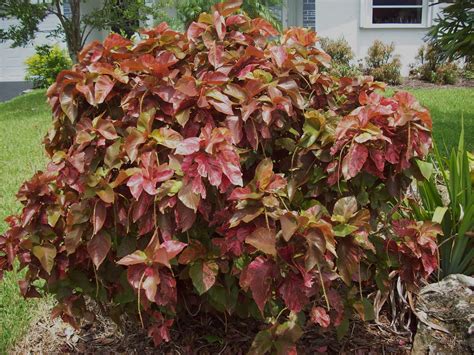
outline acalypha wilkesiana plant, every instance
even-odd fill
[[[136,41],[112,34],[102,43],[92,42],[79,54],[79,63],[61,73],[46,94],[53,113],[53,124],[44,141],[50,161],[46,168],[24,183],[17,196],[23,205],[21,214],[7,218],[10,227],[0,238],[0,271],[10,270],[18,258],[20,267],[29,269],[19,287],[26,298],[39,295],[36,280],[45,280],[44,287],[59,300],[53,312],[75,326],[88,311],[84,297],[90,297],[115,314],[128,313],[139,318],[156,344],[169,340],[169,329],[183,308],[181,299],[205,301],[214,311],[242,317],[274,320],[253,346],[267,351],[273,344],[260,344],[258,340],[285,336],[274,343],[281,352],[292,351],[301,332],[303,312],[315,327],[342,326],[355,311],[364,319],[370,318],[371,304],[363,290],[387,289],[389,273],[396,272],[407,287],[413,289],[437,267],[436,225],[408,220],[392,220],[393,212],[418,168],[413,160],[425,158],[431,146],[431,117],[409,93],[398,92],[392,98],[379,95],[384,85],[368,77],[340,78],[329,76],[330,57],[316,47],[317,34],[302,28],[290,28],[280,34],[262,18],[251,19],[239,10],[241,0],[216,4],[211,14],[204,13],[183,33],[173,31],[164,23],[143,32]]]

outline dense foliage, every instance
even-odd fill
[[[320,43],[321,47],[326,53],[330,55],[331,59],[331,65],[329,69],[330,73],[331,73],[337,76],[349,77],[353,77],[361,75],[361,71],[359,67],[352,63],[354,59],[354,54],[351,47],[345,38],[341,37],[337,39],[333,39],[325,37],[320,38]]]
[[[280,9],[283,5],[281,0],[242,0],[242,10],[249,16],[253,18],[258,17],[265,19],[272,24],[275,28],[280,29],[282,25],[281,20],[271,9]],[[186,27],[195,20],[196,20],[202,12],[209,12],[212,6],[219,2],[223,2],[223,0],[181,0],[177,1],[175,0],[173,5],[175,6],[178,18]]]
[[[401,83],[401,75],[400,71],[401,67],[401,62],[399,56],[394,54],[395,50],[395,44],[393,43],[387,44],[379,40],[375,40],[371,46],[368,49],[367,55],[365,59],[365,73],[372,76],[377,80],[384,81],[391,84],[397,85]]]
[[[430,45],[424,45],[419,48],[416,58],[416,62],[410,65],[411,66],[410,75],[425,81],[440,84],[456,84],[459,79],[461,71],[457,64],[446,59],[443,54],[439,52],[436,48]]]
[[[437,267],[436,225],[403,219],[392,223],[392,216],[413,174],[420,174],[415,159],[424,159],[431,146],[431,117],[408,93],[400,92],[387,99],[375,92],[384,86],[368,77],[337,79],[320,70],[330,65],[328,55],[315,47],[316,33],[300,28],[287,29],[281,36],[265,19],[252,19],[238,12],[239,0],[217,5],[211,14],[201,14],[184,34],[170,30],[165,23],[144,32],[137,43],[112,33],[103,43],[93,42],[82,51],[79,64],[61,74],[47,92],[53,113],[53,126],[44,141],[51,162],[22,186],[17,196],[24,206],[20,215],[8,218],[10,228],[0,239],[0,270],[12,269],[15,258],[29,270],[19,287],[26,297],[38,296],[38,280],[46,280],[44,287],[60,301],[53,312],[76,326],[81,318],[90,316],[84,296],[93,298],[116,319],[125,312],[140,319],[157,345],[168,340],[173,320],[189,308],[269,321],[271,325],[256,336],[252,349],[261,353],[275,346],[279,352],[290,351],[301,334],[305,313],[309,322],[322,327],[336,326],[342,335],[353,312],[368,320],[374,315],[367,294],[377,288],[387,292],[389,276],[397,275],[412,290]]]
[[[434,22],[436,22],[429,31],[427,37],[428,41],[438,51],[443,54],[444,59],[454,59],[465,58],[469,61],[472,61],[474,56],[474,4],[472,0],[443,0],[436,3],[448,3],[450,4],[443,8],[442,12]]]
[[[433,162],[418,162],[422,170],[424,178],[418,182],[419,199],[410,199],[411,211],[416,219],[430,221],[441,224],[443,235],[439,238],[440,267],[439,274],[441,278],[451,274],[459,274],[474,275],[474,269],[474,156],[464,147],[464,127],[460,133],[459,144],[457,148],[453,148],[447,158],[442,157],[436,146]],[[444,191],[439,187],[447,189]]]
[[[35,54],[27,59],[25,63],[26,65],[26,73],[25,80],[32,82],[35,88],[46,88],[53,84],[58,74],[62,71],[71,67],[72,63],[66,52],[57,46],[43,45],[35,47]]]

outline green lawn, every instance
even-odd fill
[[[20,211],[20,204],[15,201],[15,195],[22,182],[37,170],[43,168],[46,160],[41,144],[42,139],[46,132],[50,122],[50,117],[43,90],[10,100],[5,103],[0,103],[0,235],[7,226],[3,219],[9,215]],[[4,282],[0,282],[0,354],[4,354],[14,341],[24,334],[31,319],[35,315],[34,311],[38,301],[24,301],[19,294],[17,283],[19,276],[15,273],[7,273]]]
[[[422,104],[430,109],[433,120],[433,134],[435,140],[443,153],[446,145],[449,148],[457,145],[461,128],[461,118],[464,117],[465,138],[467,149],[472,152],[474,149],[474,88],[429,88],[425,89],[410,89],[409,92],[413,93]]]
[[[49,109],[45,102],[44,91],[37,91],[14,99],[6,103],[0,103],[0,233],[5,230],[6,224],[2,221],[6,216],[20,211],[20,206],[15,200],[15,195],[22,182],[37,170],[43,168],[46,160],[41,144],[42,139],[48,128],[50,121]],[[469,150],[474,150],[474,89],[455,88],[421,89],[410,90],[419,100],[431,110],[434,123],[434,136],[439,144],[445,143],[449,146],[455,146],[458,140],[461,124],[461,116],[464,115],[466,135],[466,140]],[[15,273],[8,273],[0,287],[0,354],[5,353],[15,340],[24,334],[30,321],[34,316],[38,301],[24,301],[18,294],[18,289],[16,282],[19,276]]]

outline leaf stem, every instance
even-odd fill
[[[317,267],[319,276],[320,278],[321,285],[323,290],[323,294],[325,299],[326,305],[328,312],[330,309],[330,305],[328,297],[326,291],[323,278],[322,279],[322,275],[320,267],[319,262],[316,262]]]
[[[146,271],[146,269],[145,269],[140,279],[138,287],[138,292],[137,307],[140,321],[143,329],[145,328],[141,312],[141,288]]]

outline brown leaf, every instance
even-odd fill
[[[93,224],[93,229],[94,227],[93,233],[94,235],[98,233],[102,228],[105,222],[107,213],[107,209],[105,203],[101,200],[97,200],[94,207],[93,218],[92,222]]]
[[[264,227],[259,227],[251,234],[247,237],[245,241],[257,249],[269,255],[276,256],[276,235],[275,230]]]
[[[54,260],[57,254],[56,247],[51,244],[47,243],[41,246],[39,245],[32,247],[32,253],[40,262],[45,271],[50,274],[52,269],[54,265]]]
[[[298,222],[297,218],[293,213],[289,212],[288,212],[283,215],[279,219],[281,224],[282,232],[284,238],[287,243],[298,229]]]
[[[102,264],[111,248],[111,242],[110,235],[105,232],[101,232],[93,236],[91,240],[87,244],[87,250],[96,268],[98,268]]]

